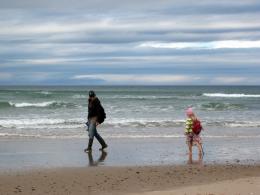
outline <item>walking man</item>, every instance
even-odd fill
[[[88,123],[87,121],[88,129],[89,141],[88,146],[84,151],[88,153],[91,152],[92,152],[92,147],[94,139],[94,137],[98,140],[101,145],[100,151],[101,149],[101,151],[108,147],[104,140],[99,134],[96,127],[104,121],[106,117],[106,115],[102,106],[99,100],[96,96],[95,92],[91,90],[90,92],[89,90],[88,109]]]

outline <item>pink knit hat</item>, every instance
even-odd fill
[[[186,110],[186,114],[189,116],[193,115],[194,114],[192,108],[190,107]]]

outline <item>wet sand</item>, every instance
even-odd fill
[[[185,138],[167,138],[145,139],[106,139],[109,146],[105,155],[98,150],[100,146],[95,139],[94,143],[92,155],[88,155],[83,152],[87,145],[87,139],[43,139],[21,138],[7,138],[5,139],[0,139],[0,171],[9,169],[16,170],[28,170],[42,168],[82,167],[95,166],[111,166],[115,167],[136,166],[178,165],[188,164],[189,160],[187,154],[188,150],[185,142]],[[253,164],[260,163],[260,145],[259,138],[250,139],[242,138],[244,139],[232,138],[221,139],[213,138],[215,139],[203,138],[205,154],[203,160],[203,164]],[[198,161],[197,148],[194,148],[194,156],[193,160]]]
[[[144,166],[122,167],[98,167],[76,168],[42,169],[27,171],[6,171],[0,174],[0,194],[73,194],[77,195],[90,194],[153,194],[157,195],[162,194],[212,194],[236,194],[241,190],[241,194],[259,194],[260,169],[260,165],[213,165],[192,164],[181,166]]]

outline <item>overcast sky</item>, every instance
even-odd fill
[[[260,0],[254,0],[199,0],[174,0],[170,1],[146,0],[133,0],[129,1],[115,0],[50,0],[46,1],[28,0],[0,0],[0,85],[72,85],[76,84],[93,85],[204,85],[260,85]]]

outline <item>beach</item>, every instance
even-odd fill
[[[94,88],[104,107],[107,114],[106,121],[97,128],[99,132],[108,144],[108,148],[104,152],[100,152],[98,141],[94,141],[93,152],[88,154],[83,152],[89,142],[85,124],[87,113],[87,94],[89,87],[36,87],[1,87],[0,96],[0,194],[107,194],[206,194],[233,195],[242,194],[259,194],[260,161],[259,102],[260,92],[258,87],[194,87],[190,86],[182,87],[119,87],[115,86]],[[198,150],[194,146],[192,159],[188,157],[184,134],[185,112],[186,107],[191,105],[202,122],[204,129],[201,134],[205,154],[202,159],[198,157]]]
[[[197,195],[260,195],[260,0],[163,0],[130,0],[126,1],[114,0],[0,0],[0,195]]]
[[[228,195],[233,194],[259,194],[260,170],[260,165],[202,165],[193,164],[195,165],[173,166],[145,166],[123,167],[103,167],[81,168],[41,169],[30,171],[25,171],[6,173],[0,174],[0,190],[1,194],[89,194],[153,194],[163,194],[222,194]]]
[[[193,160],[188,157],[184,141],[178,138],[174,139],[170,138],[158,139],[106,139],[110,147],[103,153],[98,150],[99,145],[95,142],[92,154],[87,154],[83,152],[87,141],[86,139],[53,139],[9,138],[7,139],[2,139],[0,143],[1,148],[0,159],[0,194],[112,194],[154,194],[259,194],[260,163],[259,162],[259,149],[256,138],[255,142],[242,140],[245,144],[241,147],[250,146],[255,149],[255,155],[241,156],[238,160],[235,154],[230,154],[235,152],[234,148],[228,146],[236,145],[228,140],[219,141],[205,140],[205,155],[203,159],[199,159],[195,147],[194,151]]]

